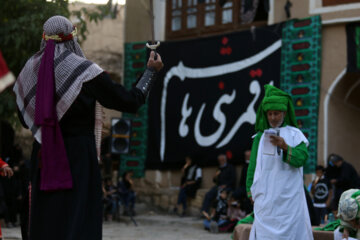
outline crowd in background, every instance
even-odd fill
[[[351,164],[347,162],[340,156],[336,154],[331,154],[328,158],[328,166],[325,168],[319,164],[316,168],[316,177],[313,182],[309,185],[308,189],[312,196],[312,204],[309,204],[309,209],[313,225],[317,225],[326,223],[332,220],[336,217],[340,198],[342,193],[350,189],[356,189],[360,187],[359,177],[355,168]]]
[[[221,153],[218,157],[219,166],[213,178],[214,185],[205,195],[200,211],[203,218],[205,218],[204,223],[204,227],[210,230],[210,224],[212,232],[225,231],[231,231],[238,221],[243,218],[248,214],[252,212],[252,204],[246,193],[246,171],[249,164],[250,154],[250,149],[243,154],[245,159],[241,173],[239,186],[236,188],[236,182],[237,176],[235,166],[228,162],[227,156]],[[118,219],[120,215],[131,216],[135,216],[135,201],[136,193],[135,193],[132,179],[133,175],[133,171],[128,171],[123,174],[116,184],[110,176],[103,180],[104,219],[111,222],[114,218]],[[185,163],[181,169],[181,176],[179,190],[176,205],[174,206],[173,213],[182,217],[188,215],[188,208],[187,204],[189,199],[194,199],[199,188],[201,188],[203,176],[202,169],[199,165],[196,158],[188,155],[185,159]],[[103,159],[104,163],[108,161],[112,157],[105,155]],[[104,170],[106,171],[106,164],[104,164]]]
[[[219,166],[213,178],[214,185],[205,195],[201,209],[201,215],[205,218],[204,223],[204,228],[212,232],[223,232],[232,231],[237,222],[245,217],[253,211],[253,205],[247,195],[246,188],[246,181],[247,169],[249,165],[250,153],[250,149],[244,152],[244,163],[243,163],[238,187],[236,189],[236,168],[229,162],[225,154],[218,155],[218,160]],[[331,154],[328,159],[328,166],[325,168],[319,164],[316,168],[316,176],[305,192],[312,225],[317,226],[335,220],[337,213],[340,197],[343,192],[350,189],[355,189],[360,187],[360,181],[357,172],[354,167],[340,156],[336,154]],[[187,207],[185,200],[196,196],[196,191],[201,187],[202,171],[200,167],[196,164],[196,160],[186,157],[186,162],[182,169],[182,175],[180,189],[177,204],[173,212],[181,216],[185,216]],[[181,215],[178,211],[182,207],[182,211]]]
[[[135,206],[136,194],[134,190],[132,176],[133,178],[133,171],[126,171],[115,185],[113,182],[112,178],[105,178],[103,181],[103,192],[104,212],[104,216],[106,221],[112,221],[114,217],[118,219],[121,214],[125,216],[135,216]],[[124,211],[121,213],[121,209]]]
[[[247,196],[246,189],[246,177],[250,156],[250,149],[244,152],[244,162],[240,178],[240,183],[236,189],[236,179],[237,174],[234,165],[228,162],[226,155],[220,154],[218,158],[219,167],[213,178],[214,185],[206,194],[201,209],[201,214],[205,217],[204,224],[204,228],[214,233],[221,232],[227,232],[232,231],[238,221],[245,217],[247,215],[252,212],[253,208],[250,200]]]
[[[221,154],[217,157],[219,166],[213,178],[214,186],[206,193],[200,210],[201,214],[204,219],[204,228],[209,230],[212,232],[225,232],[232,231],[237,222],[248,214],[252,212],[252,205],[246,193],[246,174],[250,156],[250,150],[247,150],[244,155],[245,159],[241,173],[239,186],[236,189],[236,182],[237,176],[235,166],[228,162],[226,154]],[[185,216],[187,213],[187,200],[195,198],[197,191],[201,186],[202,180],[202,169],[197,163],[196,159],[189,156],[185,158],[185,164],[181,170],[182,174],[177,203],[173,210],[176,215]],[[182,213],[178,212],[180,208],[182,208]]]
[[[252,204],[246,193],[246,177],[250,156],[250,149],[244,152],[244,161],[241,172],[238,187],[236,187],[236,170],[224,154],[218,156],[219,167],[213,178],[214,185],[205,195],[201,209],[201,214],[204,218],[204,228],[212,232],[227,231],[232,231],[238,220],[242,219],[252,212]],[[328,163],[326,168],[320,165],[316,166],[316,177],[307,188],[306,192],[312,225],[326,224],[336,218],[340,196],[345,190],[360,188],[359,177],[354,167],[340,156],[332,153],[328,159]],[[6,227],[17,227],[20,223],[21,217],[26,217],[24,209],[26,205],[23,200],[28,196],[28,163],[24,158],[20,147],[16,145],[6,153],[3,159],[14,170],[14,176],[10,178],[0,178],[0,217],[4,219]],[[126,171],[115,184],[111,177],[103,178],[103,191],[104,217],[106,221],[111,221],[121,215],[130,216],[135,216],[135,207],[136,195],[133,180],[134,171]],[[181,170],[182,174],[177,203],[173,210],[176,215],[187,216],[187,204],[188,200],[196,197],[197,191],[201,186],[203,177],[201,168],[191,156],[185,158],[185,164]]]

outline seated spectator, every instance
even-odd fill
[[[332,198],[332,187],[329,180],[325,177],[325,169],[324,167],[320,165],[316,167],[316,177],[314,181],[312,183],[311,192],[313,196],[313,203],[315,212],[315,216],[320,224],[324,224],[325,222],[325,216],[327,213],[327,208],[330,207],[330,203]]]
[[[232,232],[237,224],[239,220],[240,220],[246,217],[246,212],[243,210],[240,202],[235,200],[236,199],[232,198],[229,200],[228,207],[229,205],[227,213],[228,221],[219,226],[219,232]]]
[[[242,219],[247,215],[245,211],[243,210],[242,209],[241,204],[240,202],[233,199],[230,202],[228,209],[227,215],[230,220],[234,220],[238,221]]]
[[[234,190],[236,178],[236,173],[235,169],[232,165],[227,162],[227,158],[226,155],[222,154],[218,156],[219,168],[215,174],[213,180],[215,184],[206,194],[202,205],[201,211],[203,215],[208,214],[211,205],[218,195],[219,190],[226,190],[227,192],[231,192]]]
[[[205,219],[203,224],[205,229],[210,230],[210,232],[216,233],[219,231],[219,227],[221,227],[229,222],[229,220],[227,214],[228,205],[227,200],[228,195],[226,190],[224,188],[220,190],[220,194],[219,197],[215,203],[211,213],[210,215],[206,212],[204,210],[203,214],[206,219]]]
[[[133,182],[132,178],[134,174],[135,173],[132,170],[125,172],[122,177],[122,181],[118,183],[118,191],[120,198],[121,203],[124,205],[124,215],[133,216],[135,215],[134,207],[135,207],[136,194],[133,187]]]
[[[181,171],[182,171],[181,185],[178,197],[177,205],[174,209],[174,211],[177,215],[178,211],[178,207],[182,206],[183,209],[182,216],[185,216],[187,207],[187,199],[190,198],[194,198],[196,195],[197,190],[199,189],[201,184],[202,178],[202,170],[195,162],[195,161],[188,156],[185,160],[186,162]]]
[[[360,189],[351,189],[342,193],[339,203],[338,210],[338,215],[337,215],[340,220],[340,226],[335,230],[334,235],[334,240],[343,239],[350,239],[350,237],[353,239],[360,239],[360,221],[359,223],[360,215],[359,207],[360,205]]]
[[[106,220],[111,221],[112,221],[112,218],[116,212],[117,206],[117,202],[116,189],[112,182],[112,180],[111,178],[107,178],[106,180],[105,178],[105,183],[103,188],[104,194],[104,211],[106,218]]]

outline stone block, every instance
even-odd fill
[[[202,188],[210,188],[214,185],[213,180],[213,178],[218,168],[216,167],[207,167],[202,169],[202,176],[203,174],[202,181]]]

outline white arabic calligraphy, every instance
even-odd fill
[[[222,95],[216,104],[213,111],[213,117],[220,125],[214,133],[207,136],[203,136],[200,131],[201,119],[207,103],[203,103],[199,111],[195,122],[194,129],[194,133],[195,139],[199,146],[206,147],[210,146],[214,144],[219,140],[223,133],[226,126],[226,116],[221,110],[221,106],[224,104],[231,104],[234,100],[236,96],[236,92],[234,89],[231,95],[227,94]],[[248,106],[246,112],[240,115],[238,119],[234,125],[226,136],[216,147],[217,148],[224,146],[230,142],[233,137],[242,125],[247,122],[251,124],[255,124],[256,118],[256,112],[254,108],[255,104],[259,98],[261,92],[261,88],[259,83],[257,80],[253,80],[250,85],[249,89],[251,94],[255,95],[254,97]],[[179,134],[182,138],[186,137],[189,131],[189,127],[186,123],[186,121],[192,112],[192,107],[187,108],[189,96],[190,96],[188,92],[184,98],[182,108],[182,118],[180,122],[179,129]],[[269,83],[273,86],[273,80]]]
[[[166,112],[167,90],[170,80],[175,76],[183,82],[186,78],[199,79],[203,79],[203,78],[219,76],[239,71],[255,64],[261,61],[275,52],[280,49],[282,44],[280,39],[276,41],[268,47],[254,55],[250,57],[236,62],[215,66],[203,68],[192,68],[184,66],[181,60],[178,65],[171,68],[165,75],[164,82],[161,99],[161,122],[160,145],[160,155],[161,161],[164,161],[165,154],[166,116]],[[185,119],[182,126],[179,127],[179,131],[183,131],[180,133],[182,134],[188,133],[189,130],[186,126]],[[229,134],[236,134],[231,131]],[[227,135],[226,139],[230,138]]]
[[[182,113],[182,119],[179,126],[179,134],[181,137],[185,137],[188,133],[189,132],[189,128],[187,124],[186,123],[187,118],[191,115],[192,111],[192,107],[188,108],[187,109],[188,100],[190,95],[191,94],[187,93],[184,98],[182,106],[181,115]]]
[[[235,124],[228,134],[215,148],[219,148],[226,145],[226,144],[230,142],[230,141],[238,130],[245,122],[249,122],[251,124],[255,124],[256,118],[256,112],[254,108],[254,106],[260,95],[261,91],[260,85],[258,81],[252,81],[249,89],[251,94],[255,94],[255,96],[251,102],[248,106],[246,112],[245,112],[240,116]],[[273,85],[273,81],[271,81],[270,84]]]
[[[223,103],[229,104],[232,103],[235,98],[236,94],[236,92],[234,89],[231,95],[226,94],[222,95],[216,104],[214,109],[213,112],[213,116],[216,121],[220,123],[219,127],[216,132],[208,136],[203,136],[200,131],[200,123],[203,112],[206,105],[206,103],[203,103],[198,114],[195,122],[194,131],[195,138],[197,142],[200,146],[205,147],[213,145],[221,136],[225,128],[226,124],[226,117],[224,113],[222,112],[220,108]]]

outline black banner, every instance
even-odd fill
[[[360,72],[360,24],[358,23],[351,23],[346,25],[347,39],[347,60],[348,58],[347,67],[347,72],[351,73],[352,72]]]
[[[148,112],[149,120],[148,150],[146,168],[151,169],[179,168],[184,162],[185,156],[189,155],[199,161],[202,166],[216,165],[217,154],[224,153],[235,163],[239,163],[243,156],[243,152],[251,147],[257,108],[264,94],[263,85],[271,83],[279,87],[280,72],[281,28],[280,24],[268,27],[258,28],[253,31],[243,31],[219,36],[182,41],[163,42],[159,48],[165,67],[159,74],[159,78],[153,87],[149,100],[149,108]]]

